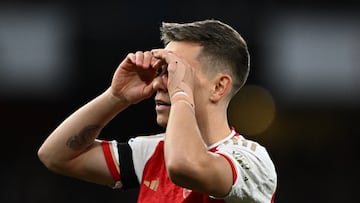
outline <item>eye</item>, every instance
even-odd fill
[[[157,69],[156,72],[156,76],[160,76],[162,74],[163,68],[161,67]]]
[[[159,68],[156,70],[156,76],[161,76],[165,74],[166,76],[168,73],[167,69],[168,65],[169,64],[165,64],[163,65]]]

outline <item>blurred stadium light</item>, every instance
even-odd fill
[[[10,7],[2,6],[0,9],[0,96],[10,98],[19,97],[24,98],[40,96],[59,96],[61,91],[69,85],[72,59],[72,54],[70,37],[72,30],[71,23],[66,13],[60,7],[52,6],[14,6]]]
[[[351,106],[358,106],[360,100],[360,16],[348,14],[319,12],[304,11],[288,12],[279,13],[279,14],[266,23],[266,27],[263,33],[262,40],[265,50],[265,70],[263,73],[262,78],[268,85],[278,101],[286,105],[294,105],[298,106],[307,105]]]
[[[242,133],[246,135],[257,136],[265,132],[271,125],[276,115],[276,105],[272,95],[268,90],[263,87],[249,84],[244,86],[235,96],[232,100],[229,106],[228,117],[229,115],[230,124],[235,127],[237,131]]]

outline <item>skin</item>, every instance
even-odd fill
[[[197,58],[202,49],[198,44],[186,42],[171,42],[163,49],[157,49],[152,51],[131,53],[121,62],[114,74],[111,86],[103,93],[76,111],[61,123],[48,137],[38,151],[39,158],[49,169],[61,174],[105,185],[112,185],[114,182],[108,170],[100,144],[95,140],[105,125],[119,113],[129,106],[149,97],[155,93],[157,120],[158,124],[166,129],[165,146],[165,160],[169,176],[174,183],[183,187],[218,197],[225,196],[230,190],[232,183],[232,173],[230,165],[225,158],[217,154],[209,152],[207,147],[228,136],[230,132],[226,114],[226,110],[229,102],[226,98],[230,91],[232,81],[229,75],[220,73],[210,78],[201,73],[203,68]],[[168,73],[156,75],[157,70],[161,68],[164,64],[168,64]],[[186,98],[180,96],[170,97],[185,84],[185,88],[180,90],[187,95]]]

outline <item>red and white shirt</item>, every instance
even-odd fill
[[[225,197],[221,199],[217,199],[205,194],[200,193],[183,188],[172,183],[168,176],[164,159],[164,138],[165,134],[161,134],[150,136],[143,136],[130,139],[127,145],[130,152],[126,152],[115,140],[110,142],[103,141],[103,149],[108,166],[114,180],[118,182],[117,187],[126,186],[127,183],[132,186],[136,185],[140,186],[138,202],[153,203],[214,203],[218,202],[229,203],[237,203],[241,202],[252,203],[269,203],[273,202],[277,183],[277,177],[274,165],[265,148],[257,143],[246,139],[233,130],[228,137],[208,147],[209,151],[220,154],[228,160],[233,170],[233,185],[229,194]],[[132,176],[136,177],[131,180],[123,180],[128,176]],[[121,178],[118,171],[121,170]],[[130,164],[124,162],[131,162]]]

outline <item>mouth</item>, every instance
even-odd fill
[[[166,101],[156,99],[155,102],[156,106],[171,106],[171,103],[169,102],[164,102]]]
[[[156,99],[155,102],[156,108],[155,106],[156,111],[164,111],[169,109],[171,105],[171,104],[172,103],[161,100]]]

